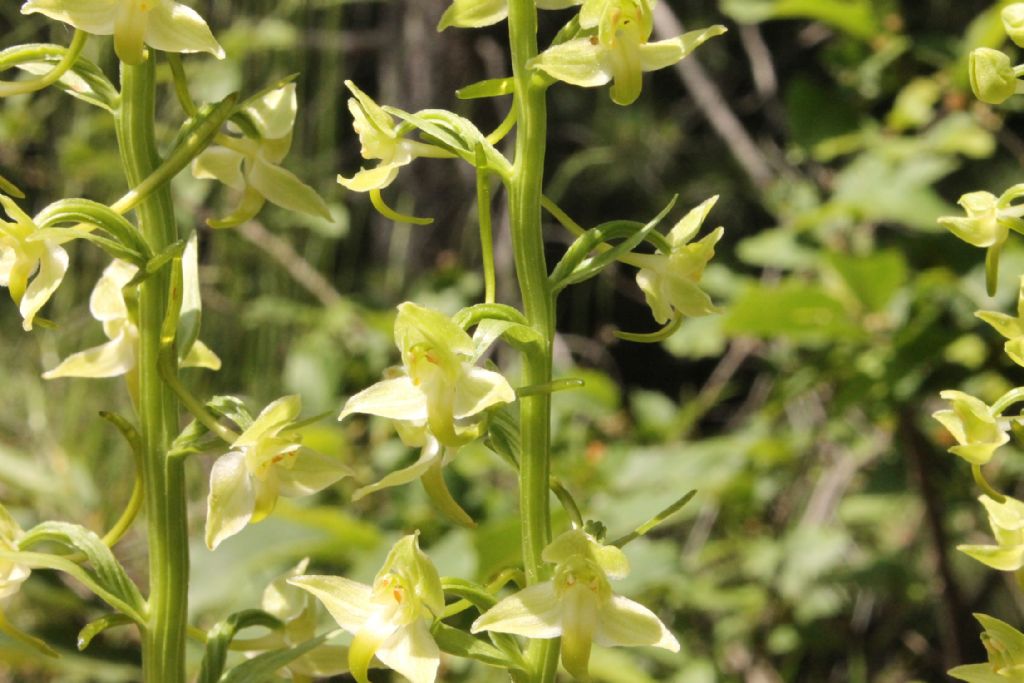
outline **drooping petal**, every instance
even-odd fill
[[[321,491],[346,476],[352,476],[351,469],[336,459],[310,450],[302,450],[294,460],[290,468],[280,467],[276,470],[281,494],[290,497],[295,497],[307,495]]]
[[[500,373],[467,364],[464,364],[455,388],[454,409],[454,418],[460,420],[478,414],[489,408],[500,404],[513,402],[516,398],[515,392],[507,380]]]
[[[213,550],[223,541],[241,531],[251,519],[255,508],[256,494],[252,480],[247,469],[245,455],[239,451],[232,451],[219,458],[214,464],[211,470],[209,496],[208,494],[205,539],[207,547]]]
[[[562,632],[562,605],[553,583],[549,581],[528,587],[500,601],[476,620],[470,628],[473,633],[486,630],[524,636],[528,638],[547,639],[559,637]]]
[[[274,401],[263,409],[256,419],[239,437],[232,446],[238,448],[255,445],[262,438],[273,435],[284,426],[293,421],[301,413],[301,397],[297,395],[288,395]]]
[[[220,229],[234,227],[253,219],[263,207],[266,201],[262,194],[254,188],[246,186],[239,203],[228,215],[218,219],[208,219],[207,223],[211,228]]]
[[[607,84],[613,79],[610,65],[605,58],[606,48],[584,37],[575,39],[550,47],[529,63],[531,67],[542,71],[557,80],[583,87],[595,87]]]
[[[257,157],[253,162],[247,176],[250,185],[258,191],[269,201],[284,208],[306,214],[318,216],[330,220],[331,216],[330,211],[324,201],[313,188],[303,183],[297,176],[283,168],[266,162]]]
[[[598,599],[594,592],[584,585],[577,584],[565,591],[561,597],[563,614],[562,623],[561,659],[566,670],[578,679],[587,680],[590,657],[598,615]]]
[[[63,248],[56,246],[43,252],[40,259],[38,272],[25,291],[20,303],[19,308],[24,320],[23,327],[27,332],[32,329],[34,317],[45,304],[60,285],[68,268],[69,260],[68,254]]]
[[[356,501],[368,495],[386,488],[394,487],[406,484],[422,477],[440,455],[440,446],[433,440],[422,449],[419,457],[413,464],[391,473],[374,483],[360,488],[353,493],[352,500]]]
[[[379,613],[374,613],[366,623],[357,631],[349,647],[348,662],[350,672],[358,683],[370,683],[367,674],[370,662],[386,640],[392,637],[398,627],[396,623],[385,618]]]
[[[621,596],[613,596],[600,606],[597,628],[594,635],[594,642],[604,646],[648,646],[660,647],[675,652],[679,651],[679,643],[655,614],[640,604]]]
[[[385,188],[393,182],[397,176],[402,163],[382,163],[373,168],[362,169],[349,179],[339,175],[336,180],[342,186],[354,192],[366,192]]]
[[[73,3],[66,0],[29,0],[21,8],[22,14],[40,13],[50,18],[70,25],[96,35],[112,35],[114,31],[115,18],[120,0],[77,0]]]
[[[440,662],[440,651],[430,632],[425,620],[419,619],[408,625],[399,629],[376,650],[376,656],[385,665],[409,679],[413,683],[431,683],[435,681]]]
[[[245,181],[242,171],[242,163],[245,157],[239,152],[218,146],[211,146],[198,155],[193,162],[191,169],[194,176],[199,179],[207,179],[216,180],[232,188],[240,191],[245,188]]]
[[[723,34],[727,31],[726,27],[719,25],[714,25],[703,29],[691,31],[671,39],[641,45],[639,49],[641,65],[644,71],[654,71],[670,66],[680,61],[709,39]]]
[[[372,591],[371,587],[342,577],[310,575],[305,575],[288,579],[288,583],[312,594],[322,603],[341,628],[353,634],[359,631],[363,624],[369,620],[373,611],[373,605],[371,601]]]
[[[52,379],[76,377],[81,378],[107,378],[123,375],[135,367],[134,335],[128,333],[128,329],[107,343],[69,356],[56,367],[44,373],[42,377],[47,380]]]
[[[146,43],[155,49],[167,52],[184,53],[206,52],[222,60],[225,56],[225,52],[213,35],[208,25],[199,14],[187,6],[168,0],[159,0],[157,6],[151,10],[145,37]]]
[[[423,392],[413,384],[409,377],[403,376],[396,378],[383,380],[367,388],[348,399],[339,417],[339,421],[353,413],[363,413],[398,420],[420,422],[427,420],[427,399]]]

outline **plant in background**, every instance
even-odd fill
[[[395,221],[430,222],[393,211],[380,196],[402,167],[419,158],[455,158],[474,169],[485,287],[482,301],[450,316],[412,302],[399,304],[393,335],[403,364],[345,402],[339,420],[357,412],[391,419],[404,443],[423,448],[419,461],[357,491],[357,496],[420,478],[439,510],[467,528],[475,524],[447,489],[442,468],[463,448],[481,439],[517,471],[522,549],[518,565],[486,585],[440,576],[412,533],[397,542],[370,587],[341,577],[305,574],[306,562],[272,585],[259,608],[233,613],[205,632],[189,624],[189,522],[185,467],[193,455],[212,452],[205,541],[211,549],[269,515],[279,497],[318,493],[353,472],[338,459],[303,446],[301,408],[298,396],[279,398],[255,415],[235,396],[196,397],[180,372],[185,366],[218,370],[221,359],[199,340],[201,320],[197,233],[181,234],[170,181],[188,166],[198,179],[214,179],[242,194],[236,209],[208,225],[224,229],[250,221],[269,201],[288,210],[328,219],[331,212],[315,191],[282,166],[296,126],[296,86],[286,79],[242,99],[235,93],[218,102],[196,104],[179,52],[226,56],[200,15],[176,2],[29,0],[21,8],[75,27],[71,47],[24,45],[0,52],[0,68],[21,67],[27,78],[0,84],[0,94],[27,94],[53,85],[113,115],[128,191],[112,204],[77,198],[57,200],[32,217],[2,196],[11,223],[0,223],[0,272],[29,329],[68,268],[67,244],[78,240],[102,249],[112,259],[90,296],[90,310],[109,342],[70,356],[43,376],[48,379],[123,377],[134,415],[103,414],[125,437],[136,458],[137,486],[121,517],[102,538],[82,525],[45,521],[23,532],[5,510],[0,518],[0,598],[13,593],[35,569],[61,570],[86,586],[112,609],[81,632],[82,648],[105,629],[133,623],[138,630],[145,683],[181,683],[187,679],[186,640],[191,637],[205,645],[198,680],[259,681],[280,671],[299,679],[348,669],[362,683],[376,661],[417,683],[436,681],[443,652],[504,670],[518,683],[552,683],[559,661],[578,679],[588,679],[592,645],[653,646],[677,652],[680,644],[654,612],[613,592],[611,582],[629,572],[622,546],[645,534],[688,501],[692,492],[614,543],[605,543],[603,523],[585,520],[571,493],[552,477],[551,394],[583,384],[552,372],[558,294],[620,262],[634,267],[660,332],[620,336],[638,341],[661,341],[685,319],[717,310],[699,284],[723,229],[696,238],[717,197],[690,210],[666,235],[657,230],[675,200],[650,221],[611,220],[586,230],[543,193],[548,90],[559,81],[587,88],[611,83],[611,99],[622,106],[638,100],[644,72],[668,67],[726,29],[717,25],[653,43],[653,3],[643,0],[586,0],[544,51],[537,45],[537,9],[567,9],[577,2],[454,2],[440,26],[486,26],[507,18],[512,74],[468,86],[460,94],[471,98],[513,97],[505,123],[488,136],[463,117],[439,108],[413,112],[379,105],[350,82],[350,108],[364,157],[377,163],[337,182],[351,190],[368,193],[379,212]],[[507,192],[515,272],[522,308],[498,302],[490,197],[495,179]],[[145,597],[112,551],[144,509],[150,566]],[[112,35],[120,71],[120,88],[81,54],[89,35]],[[174,127],[156,117],[157,92],[170,84],[185,116],[172,143],[160,146],[156,132]],[[546,261],[541,225],[544,208],[576,238],[554,266]],[[344,663],[333,630],[316,635],[315,606],[295,588],[313,595],[353,638]],[[485,356],[500,341],[519,354],[520,379],[514,382]],[[3,631],[49,655],[49,646],[0,619]],[[552,491],[565,509],[569,527],[553,535]],[[236,641],[238,631],[257,626],[271,630],[267,637]],[[496,145],[515,129],[514,157],[508,158]],[[157,79],[157,64],[166,64],[170,79]],[[230,649],[247,652],[246,662],[229,657]],[[480,613],[472,622],[458,616],[469,609]],[[520,590],[498,596],[510,581]],[[182,431],[181,409],[192,419]]]

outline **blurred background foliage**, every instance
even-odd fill
[[[983,293],[982,251],[967,248],[935,225],[962,193],[980,188],[998,192],[1021,178],[1024,144],[1015,100],[997,110],[974,101],[967,87],[967,52],[1002,42],[997,3],[975,0],[661,0],[655,22],[665,34],[722,21],[731,29],[675,68],[649,76],[641,100],[624,110],[600,91],[553,87],[547,190],[583,226],[614,218],[649,219],[677,192],[685,209],[720,193],[710,224],[728,228],[705,282],[726,313],[688,322],[667,342],[654,348],[615,341],[612,330],[646,331],[654,327],[629,269],[613,270],[562,296],[557,353],[558,373],[586,379],[586,387],[555,397],[556,474],[617,537],[692,487],[699,494],[673,521],[627,548],[634,569],[620,591],[656,608],[683,642],[683,652],[602,650],[593,657],[594,679],[610,683],[937,681],[951,665],[984,659],[971,611],[984,611],[1015,623],[1021,591],[952,550],[957,543],[988,537],[965,465],[944,452],[949,439],[929,417],[941,388],[964,388],[989,401],[1011,385],[1001,339],[973,318],[974,309],[1010,310],[1024,253],[1010,242],[996,300]],[[482,297],[471,172],[449,161],[418,161],[387,192],[397,208],[437,218],[430,228],[391,224],[333,182],[360,165],[342,83],[349,77],[380,101],[407,108],[449,107],[489,129],[502,120],[508,101],[458,102],[451,93],[474,80],[508,74],[501,30],[434,32],[447,0],[205,0],[196,3],[233,59],[186,59],[196,99],[215,100],[299,72],[300,117],[288,166],[328,197],[335,221],[314,221],[268,207],[256,222],[222,233],[200,227],[234,198],[185,174],[175,181],[182,229],[200,228],[206,340],[225,360],[224,371],[192,376],[197,393],[238,393],[256,408],[286,392],[301,393],[308,414],[331,411],[397,360],[390,336],[394,305],[407,298],[451,311]],[[265,582],[307,555],[318,569],[368,579],[394,538],[415,527],[443,573],[486,579],[517,558],[515,477],[481,446],[461,453],[448,474],[456,496],[481,524],[474,534],[440,522],[418,486],[391,489],[352,504],[349,480],[313,502],[283,502],[273,516],[209,553],[199,540],[193,547],[192,612],[201,627],[257,602]],[[129,410],[118,380],[41,382],[40,371],[100,338],[84,304],[104,264],[95,251],[77,246],[74,269],[48,310],[60,328],[25,335],[13,304],[0,305],[0,353],[5,389],[0,396],[0,498],[24,522],[67,518],[100,530],[117,518],[134,477],[128,449],[97,416],[98,409]],[[57,93],[6,99],[0,106],[0,173],[21,185],[35,210],[64,195],[112,201],[124,191],[110,118]],[[138,679],[132,632],[114,629],[78,655],[74,634],[101,609],[72,583],[40,571],[6,610],[16,623],[49,639],[65,656],[54,663],[0,639],[0,681],[130,681]],[[364,483],[414,458],[385,423],[328,420],[307,429],[307,444],[350,462]],[[65,27],[18,16],[19,1],[0,2],[3,45],[70,39]],[[515,301],[505,216],[497,210],[500,296]],[[201,539],[209,456],[192,464],[194,539]],[[117,551],[136,577],[144,574],[145,541],[134,531]],[[444,681],[500,681],[500,673],[451,660]],[[1020,456],[1002,459],[993,475],[1008,487],[1024,470]],[[161,109],[168,143],[183,115],[169,92]],[[114,75],[109,41],[95,40],[88,55]],[[549,254],[557,259],[569,237],[551,224]],[[550,37],[568,14],[544,12],[541,32]]]

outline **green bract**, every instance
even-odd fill
[[[476,28],[495,24],[505,19],[508,15],[508,0],[454,0],[442,16],[438,26],[438,32],[450,27]],[[537,8],[553,10],[565,8],[580,4],[582,0],[536,0]]]
[[[1002,52],[989,48],[978,48],[971,52],[969,63],[969,76],[972,89],[977,97],[984,102],[991,104],[1000,104],[1015,94],[1017,86],[1017,79],[1010,58]]]
[[[301,413],[301,398],[293,395],[276,400],[265,408],[253,423],[231,445],[231,451],[218,459],[211,471],[205,535],[207,546],[214,549],[225,539],[239,532],[249,523],[259,522],[272,511],[280,495],[294,497],[312,494],[351,474],[349,469],[334,459],[303,448],[300,434],[287,430]]]
[[[32,219],[8,197],[0,195],[0,203],[14,223],[10,223],[0,220],[0,286],[7,287],[23,318],[23,327],[27,331],[32,329],[35,316],[60,285],[68,268],[69,260],[67,252],[53,239],[32,239],[38,228]]]
[[[597,87],[612,82],[611,99],[622,106],[634,102],[642,91],[642,72],[661,69],[676,63],[709,39],[725,33],[727,29],[720,25],[692,31],[671,39],[648,43],[653,27],[651,19],[651,4],[646,0],[587,0],[581,9],[580,26],[589,34],[552,46],[529,63],[552,78],[583,87]]]
[[[1024,634],[1001,620],[982,614],[974,614],[975,618],[981,623],[984,628],[981,638],[989,657],[989,663],[958,666],[948,672],[951,677],[971,683],[997,683],[1018,682],[1024,679]]]
[[[998,417],[987,404],[978,399],[963,392],[947,389],[939,394],[944,399],[952,402],[951,409],[938,411],[933,414],[933,418],[940,422],[950,433],[959,444],[948,449],[952,453],[975,465],[984,465],[990,461],[995,450],[1009,441],[1009,437],[1005,428],[999,424]]]
[[[593,642],[605,646],[654,646],[677,652],[680,644],[653,612],[637,603],[613,593],[608,579],[623,578],[629,571],[628,562],[619,548],[599,544],[593,537],[578,529],[565,532],[545,548],[542,558],[555,566],[553,579],[527,588],[501,601],[478,618],[471,627],[474,633],[486,630],[540,639],[561,638],[562,664],[576,678],[587,679],[590,654]]]
[[[292,173],[281,167],[280,163],[290,150],[297,109],[296,89],[292,82],[280,88],[270,91],[242,110],[244,114],[259,134],[260,138],[238,137],[219,137],[220,145],[207,148],[193,162],[192,171],[196,178],[218,180],[228,186],[243,193],[239,206],[228,216],[222,219],[208,221],[211,226],[219,228],[235,226],[253,218],[267,201],[290,210],[330,219],[331,215],[327,206],[317,193]]]
[[[114,35],[115,52],[124,63],[137,64],[143,61],[145,44],[160,51],[180,53],[207,52],[222,60],[225,54],[201,16],[187,6],[171,0],[28,0],[21,8],[22,14],[39,13],[95,35]]]
[[[397,542],[370,586],[339,577],[307,575],[289,579],[288,583],[308,591],[322,602],[339,626],[355,636],[349,650],[349,668],[359,683],[368,683],[367,672],[371,660],[375,655],[382,663],[415,683],[434,683],[440,661],[440,652],[430,632],[430,626],[444,608],[444,598],[438,573],[429,559],[419,548],[416,535],[408,535]]]
[[[1003,8],[1001,13],[1001,17],[1004,29],[1012,41],[1019,46],[1024,47],[1024,3],[1014,3]]]
[[[375,102],[350,81],[345,83],[354,96],[348,100],[349,109],[353,117],[353,127],[359,137],[361,145],[361,154],[364,159],[377,159],[381,162],[373,168],[363,169],[350,178],[338,175],[338,182],[349,190],[360,192],[383,189],[393,182],[402,166],[409,164],[415,157],[445,157],[452,156],[443,150],[424,143],[406,139],[395,124],[394,119]]]
[[[677,223],[666,236],[671,249],[669,254],[631,254],[628,262],[639,267],[636,279],[657,322],[666,324],[680,317],[697,317],[713,313],[717,311],[710,298],[698,285],[707,264],[714,255],[714,248],[724,233],[724,228],[719,227],[697,242],[691,242],[719,197],[710,198],[692,210]]]
[[[10,560],[0,559],[0,601],[13,595],[19,590],[20,586],[29,576],[31,572],[30,568]],[[7,552],[17,552],[17,541],[25,534],[3,505],[0,505],[0,551]]]
[[[1008,496],[1003,503],[998,503],[984,494],[978,499],[986,509],[997,545],[959,545],[957,549],[978,561],[994,569],[1002,571],[1015,571],[1024,567],[1024,503]]]

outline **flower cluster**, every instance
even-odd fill
[[[971,87],[978,99],[990,104],[1000,104],[1020,91],[1019,79],[1022,69],[1013,65],[1009,56],[999,50],[983,47],[972,51],[969,62],[969,72]],[[1003,27],[1008,37],[1019,46],[1024,47],[1024,3],[1014,3],[1003,7],[1001,14]]]

